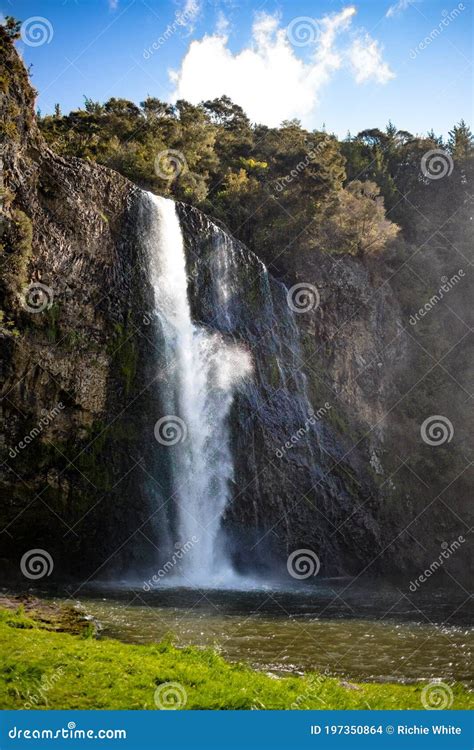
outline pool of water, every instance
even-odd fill
[[[154,643],[172,632],[178,644],[216,647],[228,660],[247,662],[255,668],[269,672],[299,674],[313,669],[355,680],[410,682],[435,678],[460,681],[474,687],[472,663],[474,631],[466,597],[461,590],[459,596],[451,591],[434,590],[412,594],[392,586],[373,585],[368,587],[352,586],[346,581],[329,581],[314,587],[302,587],[289,592],[275,587],[248,591],[165,588],[146,593],[141,588],[128,584],[112,587],[108,584],[74,592],[75,596],[102,625],[102,635],[133,643]]]

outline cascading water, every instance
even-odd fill
[[[325,416],[335,406],[334,395],[325,385],[323,373],[318,374],[317,357],[309,357],[312,379],[311,390],[305,374],[307,356],[299,333],[304,329],[289,302],[290,290],[270,274],[260,259],[240,242],[195,209],[178,204],[190,272],[190,296],[193,315],[204,324],[234,337],[252,351],[253,375],[236,393],[231,425],[233,461],[238,482],[226,515],[227,544],[235,567],[244,578],[239,583],[247,588],[287,575],[287,553],[298,548],[311,549],[324,561],[324,569],[334,575],[343,568],[340,548],[345,547],[344,559],[359,555],[357,539],[367,540],[367,533],[376,544],[377,526],[364,510],[354,510],[354,487],[358,486],[353,467],[345,463],[346,448]],[[340,525],[343,529],[342,540],[333,533]],[[312,334],[307,330],[306,344]]]
[[[150,281],[153,288],[157,334],[162,355],[162,371],[159,378],[163,416],[155,431],[158,442],[165,445],[171,471],[171,503],[174,509],[175,543],[185,550],[176,571],[184,584],[204,583],[207,587],[213,582],[227,579],[231,574],[231,565],[226,558],[221,523],[229,498],[229,485],[233,478],[233,465],[230,443],[228,419],[236,385],[252,371],[251,358],[246,349],[224,339],[222,334],[197,325],[192,321],[183,237],[174,202],[145,192],[142,197],[143,241],[148,260]],[[224,274],[217,292],[222,306],[229,297]]]
[[[363,509],[354,511],[353,492],[347,492],[346,476],[354,487],[355,468],[345,463],[346,448],[328,422],[317,416],[329,393],[316,371],[310,400],[298,322],[288,302],[289,289],[273,278],[256,255],[194,208],[139,191],[139,233],[147,264],[147,273],[153,292],[153,366],[157,394],[149,394],[158,420],[149,465],[152,478],[148,496],[155,510],[153,531],[165,575],[158,578],[170,585],[236,588],[254,588],[288,573],[286,563],[290,549],[312,549],[324,562],[325,570],[336,573],[342,569],[342,556],[358,555],[358,539],[366,540],[369,532],[377,543],[377,525]],[[334,534],[343,527],[342,541]],[[314,393],[315,381],[322,394]],[[322,414],[333,405],[327,402]],[[177,560],[176,549],[184,550]]]

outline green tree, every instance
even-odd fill
[[[354,181],[338,193],[336,208],[324,226],[324,242],[327,246],[322,248],[334,252],[342,252],[361,257],[368,254],[378,254],[387,246],[388,242],[397,236],[399,227],[386,217],[383,199],[380,195],[380,189],[375,183],[368,181]]]
[[[455,160],[464,160],[472,157],[474,153],[474,137],[469,126],[468,126],[463,119],[449,132],[448,139],[448,148]]]
[[[7,15],[4,22],[3,27],[7,34],[10,39],[15,40],[19,39],[21,35],[21,21],[20,21],[9,15]]]

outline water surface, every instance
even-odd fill
[[[80,601],[103,625],[102,635],[133,643],[157,642],[169,633],[174,633],[177,645],[215,646],[229,660],[247,662],[255,668],[269,672],[298,674],[313,670],[322,671],[356,680],[411,682],[430,679],[457,680],[474,686],[474,674],[471,666],[474,641],[474,631],[466,597],[442,590],[407,594],[397,587],[374,585],[370,587],[348,586],[346,581],[330,581],[315,588],[303,587],[295,591],[272,588],[248,591],[169,588],[145,593],[142,589],[126,585],[118,589],[105,586],[81,592]]]

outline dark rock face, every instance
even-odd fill
[[[420,237],[419,245],[426,248],[426,258],[416,247],[411,258],[385,258],[362,260],[320,254],[310,259],[298,257],[298,267],[284,280],[288,286],[296,283],[313,284],[320,290],[320,305],[297,318],[311,403],[327,399],[333,406],[326,418],[336,430],[339,445],[343,447],[345,458],[376,502],[361,500],[357,485],[351,499],[364,517],[372,512],[379,530],[378,543],[371,550],[362,541],[368,576],[379,572],[408,582],[437,561],[444,550],[460,538],[460,552],[443,557],[438,579],[452,574],[460,584],[466,584],[472,574],[472,541],[469,534],[473,519],[471,502],[472,472],[468,447],[473,424],[468,405],[469,384],[472,380],[472,344],[469,340],[468,324],[471,319],[468,281],[453,294],[446,306],[440,303],[431,319],[414,328],[409,320],[415,303],[420,306],[437,290],[440,278],[448,279],[467,263],[448,247],[430,248],[425,237]],[[454,439],[431,445],[422,438],[422,421],[438,415],[449,420]],[[338,532],[348,531],[348,522],[343,522]],[[458,231],[469,231],[465,223]]]
[[[140,311],[145,307],[146,287],[134,234],[133,187],[119,175],[94,163],[58,158],[43,142],[33,119],[33,93],[19,59],[9,43],[2,37],[3,74],[9,86],[1,101],[7,130],[2,135],[3,186],[6,194],[2,214],[3,263],[0,292],[3,317],[1,345],[2,390],[1,432],[3,437],[0,500],[0,524],[2,531],[2,557],[13,562],[13,572],[24,550],[41,547],[53,553],[57,570],[66,575],[93,571],[111,555],[148,514],[138,462],[141,458],[143,404],[140,400],[141,383],[150,376],[142,353],[147,345]]]
[[[250,351],[254,367],[253,377],[240,388],[233,407],[232,434],[236,484],[226,522],[233,543],[234,558],[242,569],[284,567],[289,552],[297,548],[310,548],[318,554],[326,575],[357,572],[370,553],[380,547],[380,532],[375,517],[376,505],[371,480],[364,474],[362,456],[356,453],[355,460],[346,459],[344,441],[329,421],[335,398],[322,399],[320,393],[309,399],[310,379],[306,375],[296,316],[289,307],[287,289],[269,275],[264,265],[240,243],[233,239],[195,210],[181,205],[179,210],[186,243],[194,318],[201,324],[214,328],[245,346]]]

